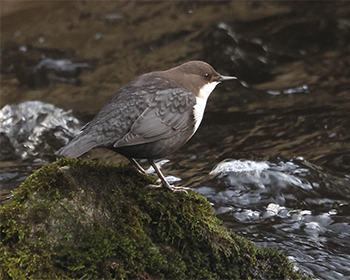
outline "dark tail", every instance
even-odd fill
[[[84,137],[77,137],[75,138],[65,146],[55,152],[55,155],[70,158],[76,158],[87,152],[98,145],[97,144],[92,142],[85,138],[90,138],[91,140],[91,137],[86,137],[82,136]]]

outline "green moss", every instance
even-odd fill
[[[148,189],[146,185],[155,183],[153,179],[139,174],[132,169],[123,165],[114,166],[82,161],[78,159],[60,159],[56,163],[45,166],[29,177],[15,193],[12,202],[1,208],[1,279],[90,279],[111,278],[122,279],[128,278],[155,279],[258,279],[262,278],[301,279],[301,275],[293,271],[293,267],[285,256],[274,250],[257,248],[250,242],[226,229],[213,213],[213,209],[204,197],[191,191],[187,194],[182,192],[172,192],[162,189]]]

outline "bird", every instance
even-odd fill
[[[156,71],[144,74],[136,78],[121,88],[113,97],[97,114],[93,119],[82,128],[79,134],[66,145],[57,151],[54,155],[70,158],[77,158],[94,148],[106,148],[125,156],[135,167],[138,171],[145,174],[145,170],[141,167],[135,159],[147,159],[149,163],[154,169],[161,181],[160,187],[175,191],[181,188],[170,185],[154,161],[163,158],[182,147],[196,132],[202,120],[208,97],[220,82],[237,79],[233,76],[224,76],[216,72],[212,66],[202,61],[196,60],[187,62],[165,71]]]

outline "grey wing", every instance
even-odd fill
[[[162,139],[173,137],[178,133],[189,129],[193,129],[193,106],[195,105],[196,101],[194,94],[182,88],[175,88],[173,89],[161,90],[156,92],[156,93],[150,102],[148,107],[137,119],[125,136],[114,144],[114,148],[148,143]]]

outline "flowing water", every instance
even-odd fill
[[[93,3],[24,3],[20,6],[4,6],[2,17],[1,59],[1,170],[0,179],[2,204],[9,199],[11,190],[15,188],[29,175],[41,166],[54,161],[53,152],[68,141],[86,122],[90,120],[121,86],[140,74],[155,70],[166,69],[192,59],[200,59],[209,62],[222,74],[236,75],[238,80],[219,85],[210,98],[201,126],[191,140],[181,149],[160,163],[164,174],[176,184],[190,187],[209,199],[220,219],[235,232],[248,238],[258,245],[277,249],[287,254],[296,267],[319,279],[350,279],[350,24],[350,6],[345,2],[167,2]],[[88,159],[117,163],[125,158],[105,150],[97,149],[83,156]],[[147,168],[146,161],[140,161]]]

